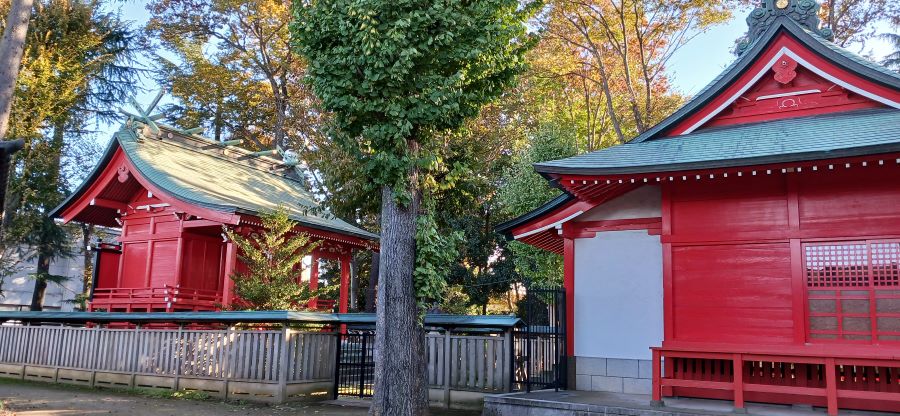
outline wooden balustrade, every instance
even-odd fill
[[[826,407],[829,415],[836,415],[839,408],[885,411],[897,411],[900,407],[900,358],[874,349],[844,349],[843,354],[833,354],[822,348],[787,347],[756,348],[752,351],[727,352],[727,347],[707,348],[653,348],[653,382],[652,399],[657,402],[664,396],[702,397],[733,400],[736,409],[743,409],[746,401],[794,404],[800,403]]]
[[[119,310],[127,312],[138,311],[163,311],[170,312],[178,310],[201,311],[209,311],[218,310],[222,303],[222,295],[219,291],[187,288],[167,285],[159,288],[119,288],[95,289],[90,304],[90,310],[104,309],[109,310]]]

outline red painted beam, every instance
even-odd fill
[[[123,212],[127,209],[127,204],[119,201],[115,201],[101,198],[92,198],[89,205],[119,210]]]

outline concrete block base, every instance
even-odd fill
[[[71,384],[91,387],[93,383],[93,374],[91,371],[67,369],[59,369],[58,372],[56,382],[63,384]]]
[[[623,359],[596,357],[575,357],[576,361],[575,372],[575,390],[636,394],[650,394],[652,387],[652,365],[651,360]]]
[[[485,393],[470,391],[450,390],[450,409],[473,410],[477,410],[482,409]],[[429,391],[429,404],[433,407],[446,407],[445,400],[445,390],[432,387]]]
[[[0,364],[0,377],[5,378],[23,379],[25,370],[25,366],[18,364]]]

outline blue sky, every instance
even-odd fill
[[[717,26],[697,36],[675,54],[669,63],[668,73],[675,88],[682,93],[691,96],[701,89],[731,63],[735,57],[731,52],[735,40],[746,32],[745,18],[749,10],[750,9],[735,11],[734,16],[728,23]],[[133,0],[119,6],[123,16],[127,20],[133,21],[135,25],[142,25],[148,20],[148,14],[144,7],[147,2],[143,0]],[[865,50],[854,50],[854,52],[880,59],[890,51],[889,45],[883,41],[872,40],[867,43]],[[153,99],[159,87],[151,81],[145,81],[142,86],[148,90],[137,97],[139,102],[148,103]],[[107,131],[112,132],[116,126],[109,126]],[[100,141],[105,142],[107,138],[100,137]],[[884,28],[883,32],[890,28]]]

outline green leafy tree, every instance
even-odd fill
[[[35,285],[31,306],[31,310],[41,310],[48,282],[58,282],[62,277],[49,274],[50,263],[54,258],[73,255],[70,234],[46,214],[62,201],[75,175],[62,175],[81,159],[79,142],[92,139],[86,126],[92,121],[107,119],[115,112],[115,107],[134,90],[136,71],[132,65],[136,53],[133,47],[134,34],[116,13],[101,12],[101,3],[96,1],[75,1],[49,0],[44,2],[36,2],[25,44],[21,70],[16,87],[16,97],[10,121],[10,136],[26,139],[26,146],[13,160],[15,170],[11,176],[4,220],[3,252],[17,251],[16,258],[23,260],[36,260]]]
[[[531,135],[529,144],[515,155],[515,162],[506,173],[499,197],[505,218],[513,218],[526,213],[536,208],[559,195],[560,190],[550,187],[547,181],[534,171],[532,165],[544,161],[568,157],[576,154],[575,136],[570,129],[566,129],[556,125],[544,125]],[[509,246],[516,271],[527,284],[542,286],[556,286],[562,283],[562,259],[557,255],[523,243],[511,242]]]
[[[896,71],[900,72],[900,34],[893,33],[889,34],[883,34],[881,37],[890,43],[894,50],[894,51],[890,53],[882,60],[881,64]]]
[[[820,0],[821,7],[819,14],[824,26],[830,28],[834,35],[834,42],[838,45],[844,47],[856,46],[863,50],[867,41],[878,36],[879,27],[883,24],[897,25],[900,21],[900,4],[893,0]]]
[[[264,213],[260,216],[263,230],[244,236],[225,226],[226,235],[234,242],[238,249],[238,258],[246,267],[246,271],[238,271],[231,276],[235,286],[236,302],[231,306],[240,310],[294,310],[303,309],[308,301],[317,295],[299,281],[304,259],[317,246],[306,233],[295,233],[296,222],[290,219],[285,210],[280,209],[270,213]]]
[[[295,3],[295,18],[291,28],[296,38],[295,47],[308,61],[307,77],[324,109],[333,112],[334,126],[330,134],[358,163],[359,174],[369,179],[370,190],[381,192],[381,249],[376,346],[375,393],[370,413],[374,415],[417,415],[427,413],[427,386],[425,382],[424,335],[418,316],[417,288],[429,292],[417,274],[417,228],[423,185],[438,178],[428,175],[429,168],[441,163],[434,150],[442,146],[441,133],[458,128],[467,120],[477,115],[483,105],[497,99],[525,68],[524,54],[531,45],[524,23],[536,9],[532,3],[523,8],[517,0],[436,1],[432,2],[369,0],[315,0]]]
[[[276,0],[151,0],[147,7],[152,16],[147,25],[147,31],[152,43],[161,47],[173,61],[160,63],[159,80],[171,86],[175,104],[166,110],[188,127],[203,126],[215,139],[243,139],[245,146],[258,149],[273,147],[305,149],[311,137],[317,135],[322,116],[308,87],[301,80],[305,72],[305,62],[290,50],[288,25],[291,18],[291,2]]]

